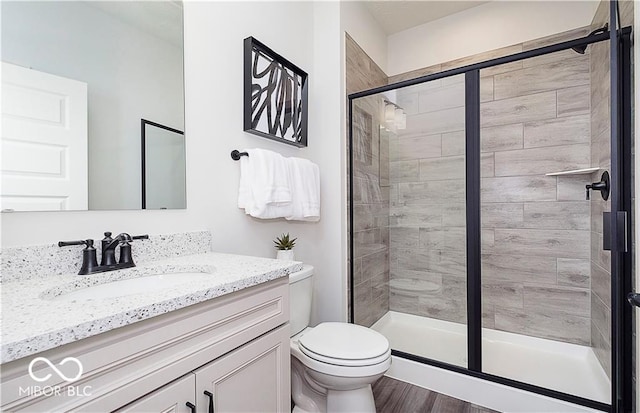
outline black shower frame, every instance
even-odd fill
[[[612,200],[612,210],[625,211],[628,218],[624,229],[613,226],[612,236],[621,230],[632,236],[631,211],[632,178],[631,103],[631,27],[625,27],[615,31],[596,34],[482,62],[419,77],[348,95],[349,145],[349,265],[350,299],[349,322],[354,323],[354,258],[353,155],[353,129],[351,120],[353,113],[353,100],[456,75],[465,74],[466,191],[467,259],[467,333],[468,368],[466,368],[392,349],[392,355],[554,398],[591,408],[614,413],[631,412],[633,395],[632,382],[632,307],[626,303],[626,295],[631,292],[632,256],[631,251],[612,252],[612,274],[619,273],[621,280],[612,279],[611,303],[612,309],[611,380],[612,404],[607,404],[566,393],[482,372],[482,351],[481,264],[480,247],[481,243],[480,202],[480,100],[479,71],[491,67],[607,40],[617,45],[616,51],[611,52],[611,83],[620,85],[618,89],[611,88],[611,98],[618,105],[611,105],[612,132],[616,137],[617,146],[612,144],[611,159],[612,171],[618,178],[612,184],[613,192],[618,195],[618,200]],[[612,17],[616,15],[616,1],[612,0]],[[609,27],[616,28],[614,17]]]
[[[182,135],[184,139],[184,132],[174,128],[141,118],[141,209],[146,209],[146,186],[147,188],[146,181],[147,181],[146,174],[146,125],[152,126],[175,133]]]

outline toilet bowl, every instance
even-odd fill
[[[322,323],[313,328],[308,327],[311,303],[313,267],[305,265],[302,271],[290,275],[292,336],[290,344],[291,350],[291,372],[292,398],[295,405],[293,413],[332,412],[343,413],[375,413],[375,407],[371,385],[387,371],[391,363],[391,352],[388,340],[379,333],[367,328],[353,324],[332,322]]]

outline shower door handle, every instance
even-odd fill
[[[627,252],[627,238],[626,234],[627,226],[627,215],[625,211],[618,211],[617,213],[607,212],[603,212],[603,250],[623,252]],[[617,240],[611,240],[611,226],[612,224],[617,226]],[[615,217],[615,222],[612,222],[612,217]]]

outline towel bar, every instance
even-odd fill
[[[237,161],[243,156],[248,156],[250,155],[246,152],[240,152],[237,150],[233,150],[231,153],[231,158],[236,161]]]

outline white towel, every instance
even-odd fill
[[[263,219],[284,218],[288,220],[318,221],[320,217],[320,184],[319,169],[317,165],[305,159],[297,158],[285,158],[274,152],[258,149],[247,149],[249,156],[240,158],[240,178],[238,198],[238,207],[245,209],[245,213],[254,217]]]
[[[250,176],[252,176],[252,172],[250,170],[252,165],[251,165],[247,156],[241,156],[240,159],[240,178],[238,194],[238,207],[242,209],[250,208],[253,204],[253,195],[251,190],[250,181]]]
[[[288,158],[290,176],[292,200],[292,213],[285,218],[288,220],[319,221],[320,217],[320,178],[318,165],[306,159],[298,158]]]
[[[245,209],[246,213],[258,218],[272,218],[283,217],[290,213],[292,197],[290,186],[288,161],[278,153],[260,149],[247,149],[248,157],[240,157],[241,166],[238,200],[238,206]]]

